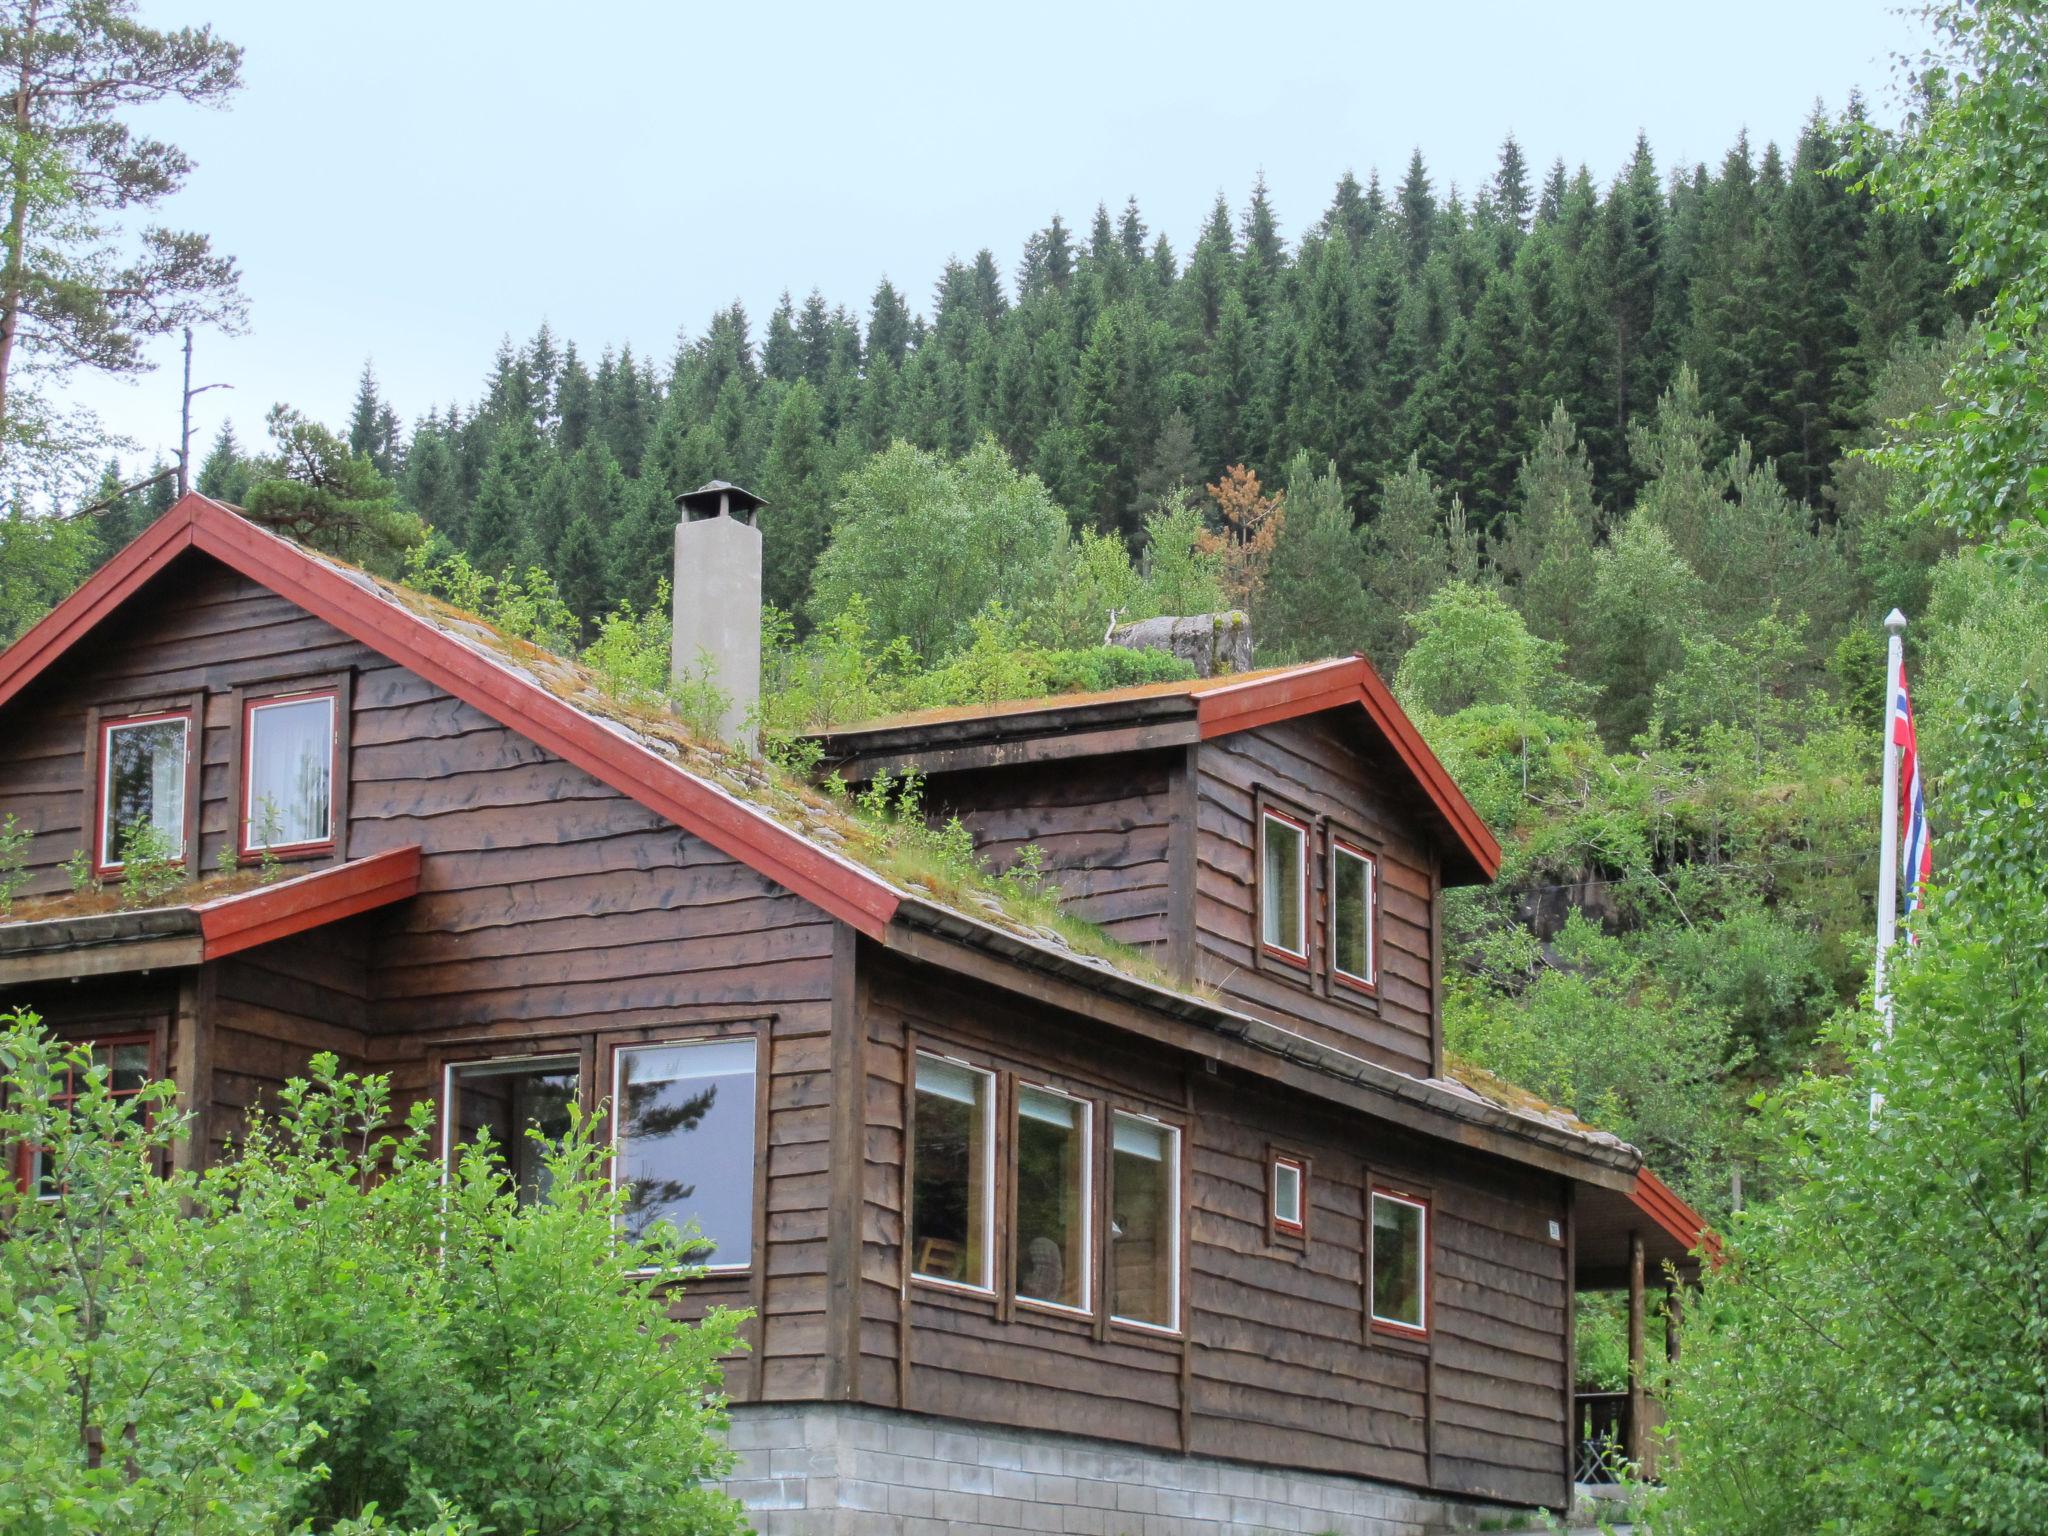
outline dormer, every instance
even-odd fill
[[[855,783],[914,768],[925,775],[928,812],[959,817],[998,868],[1035,845],[1073,912],[1156,958],[1179,979],[1315,1040],[1422,1077],[1441,1072],[1440,895],[1444,887],[1487,882],[1499,867],[1499,846],[1366,660],[1350,657],[1295,667],[905,716],[820,735],[825,768]]]

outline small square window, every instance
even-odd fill
[[[919,1054],[916,1058],[912,1137],[912,1175],[910,1197],[911,1271],[920,1279],[987,1291],[993,1288],[991,1235],[994,1223],[994,1075],[949,1059]]]
[[[1270,1196],[1273,1225],[1281,1232],[1299,1236],[1305,1234],[1306,1192],[1306,1171],[1301,1161],[1287,1157],[1278,1157],[1272,1162]]]
[[[186,787],[190,732],[190,716],[182,712],[104,721],[100,730],[97,869],[102,874],[123,868],[125,842],[141,827],[153,828],[160,836],[165,856],[175,860],[185,856]]]
[[[336,693],[328,691],[251,701],[244,708],[244,796],[240,848],[245,853],[299,851],[321,848],[334,842],[333,794],[336,748]]]
[[[1398,1332],[1420,1335],[1427,1330],[1428,1237],[1429,1207],[1425,1200],[1376,1189],[1371,1196],[1372,1287],[1371,1314],[1374,1324]]]
[[[1329,930],[1330,971],[1338,982],[1363,992],[1376,989],[1376,934],[1377,864],[1371,854],[1338,839],[1331,846]]]
[[[1307,962],[1306,914],[1307,902],[1307,825],[1270,809],[1261,814],[1260,897],[1261,940],[1264,948],[1296,963]]]

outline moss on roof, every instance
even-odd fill
[[[246,892],[267,883],[264,871],[253,866],[225,874],[212,871],[194,880],[179,883],[154,900],[129,906],[118,877],[73,891],[16,900],[0,917],[0,923],[19,924],[53,921],[131,911],[186,908],[205,901]]]

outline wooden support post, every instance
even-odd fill
[[[1628,1355],[1628,1394],[1623,1451],[1627,1460],[1639,1468],[1643,1465],[1645,1453],[1646,1407],[1644,1360],[1645,1334],[1645,1255],[1641,1232],[1631,1232],[1629,1246],[1627,1337]]]
[[[1680,1357],[1683,1296],[1682,1283],[1674,1279],[1667,1285],[1665,1325],[1665,1349],[1667,1363],[1676,1364]]]

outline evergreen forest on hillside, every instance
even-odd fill
[[[470,602],[566,651],[590,647],[664,684],[666,582],[677,492],[723,477],[764,494],[769,741],[896,708],[1140,681],[1167,672],[1164,659],[1102,649],[1109,618],[1247,608],[1261,664],[1363,649],[1391,680],[1510,850],[1503,881],[1452,903],[1451,1047],[1639,1143],[1692,1199],[1718,1213],[1742,1198],[1745,1094],[1813,1062],[1823,1021],[1867,983],[1877,815],[1879,616],[1895,604],[1935,622],[1914,640],[1936,666],[1931,690],[1964,686],[1943,656],[1981,653],[1980,575],[1942,567],[1957,540],[1911,514],[1922,493],[1912,471],[1856,455],[1937,399],[1978,297],[1956,289],[1939,221],[1879,212],[1860,176],[1885,143],[1854,102],[1839,121],[1815,111],[1790,154],[1738,140],[1717,165],[1660,169],[1642,138],[1604,186],[1586,168],[1535,170],[1510,136],[1491,180],[1468,195],[1436,186],[1419,151],[1393,188],[1345,175],[1320,221],[1290,240],[1259,185],[1235,215],[1221,197],[1184,255],[1130,203],[1077,234],[1055,217],[1005,270],[990,251],[947,264],[923,308],[885,279],[859,315],[814,291],[755,324],[735,303],[659,364],[625,349],[590,356],[546,328],[499,351],[474,402],[433,407],[406,427],[365,366],[351,420],[335,431],[279,406],[269,454],[220,434],[196,484],[300,536]],[[171,498],[168,481],[95,519],[102,553],[118,546]]]

